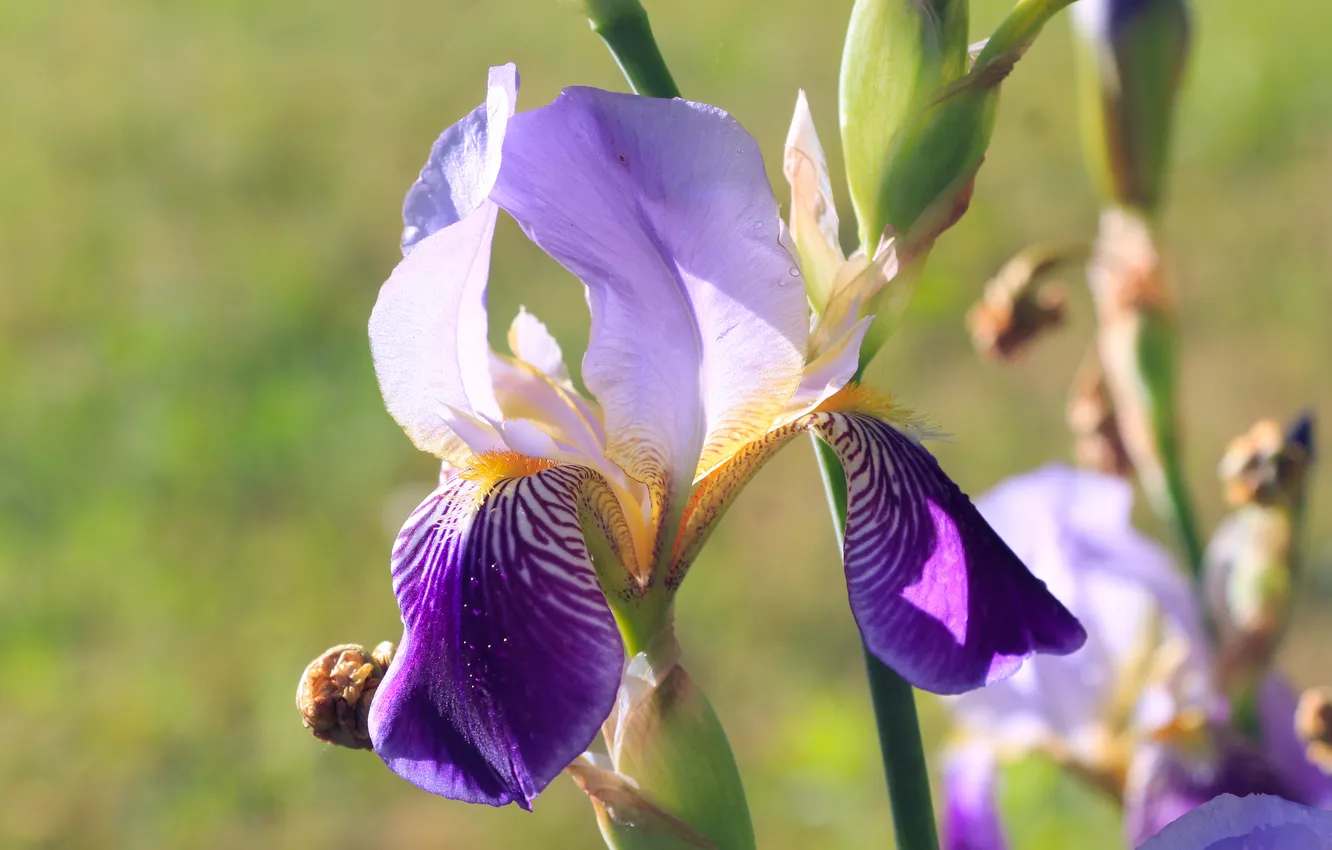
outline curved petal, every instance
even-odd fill
[[[812,431],[835,451],[847,476],[848,512],[844,544],[844,564],[852,610],[869,650],[915,686],[936,693],[960,693],[1009,676],[1033,653],[1069,654],[1087,639],[1082,626],[1018,559],[910,433],[912,427],[867,414],[824,410],[811,413],[748,444],[700,482],[685,512],[667,576],[668,587],[678,585],[693,558],[739,490],[780,446],[803,429]]]
[[[1004,836],[996,796],[996,769],[994,752],[988,748],[977,745],[964,745],[948,752],[944,765],[944,812],[942,820],[942,850],[1006,850],[1008,844]]]
[[[406,194],[403,207],[404,229],[401,242],[404,255],[426,237],[465,218],[480,207],[491,191],[499,172],[502,145],[508,121],[514,115],[519,82],[516,66],[509,64],[490,68],[486,101],[441,134],[434,144],[420,175]]]
[[[756,142],[732,119],[719,109],[681,100],[659,100],[572,87],[546,107],[514,116],[504,150],[505,164],[491,197],[518,220],[527,235],[587,285],[592,325],[582,376],[604,409],[608,457],[652,489],[658,514],[677,510],[694,476],[768,429],[800,381],[808,330],[805,297],[798,270],[780,239],[781,225]]]
[[[793,240],[798,251],[811,302],[819,313],[826,306],[835,278],[844,259],[839,240],[839,224],[825,155],[817,134],[805,92],[800,89],[792,121],[785,144],[783,171],[791,190],[790,229]]]
[[[1304,802],[1299,792],[1264,755],[1225,727],[1210,727],[1200,731],[1200,740],[1188,740],[1178,747],[1171,744],[1148,744],[1138,747],[1129,768],[1124,793],[1124,827],[1130,846],[1136,846],[1211,799],[1223,794],[1272,794]]]
[[[1066,655],[1080,648],[1087,638],[1082,626],[1014,554],[920,444],[889,423],[862,413],[816,413],[815,431],[839,456],[847,478],[848,507],[843,554],[851,606],[869,650],[917,687],[937,693],[960,693],[1013,675],[1025,658],[1036,652]]]
[[[1153,838],[1140,846],[1138,850],[1332,850],[1332,812],[1323,811],[1269,795],[1254,795],[1243,797],[1226,794],[1217,797],[1166,827]]]
[[[497,420],[500,415],[490,376],[485,297],[497,208],[488,200],[466,217],[421,241],[399,264],[382,288],[370,318],[369,333],[375,370],[387,409],[419,448],[459,463],[463,458],[460,442],[479,453],[502,445],[481,420]]]
[[[458,800],[499,805],[515,802],[527,809],[536,795],[590,744],[613,706],[625,658],[617,629],[590,562],[578,516],[591,471],[560,465],[488,484],[473,471],[449,478],[415,511],[399,536],[393,554],[394,585],[404,621],[403,642],[372,703],[369,724],[374,749],[395,772],[425,790]]]

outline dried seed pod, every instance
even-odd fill
[[[393,643],[384,641],[371,651],[360,645],[349,644],[332,647],[310,663],[301,678],[296,695],[296,704],[304,725],[320,740],[352,749],[372,749],[368,727],[368,713],[374,695],[391,661],[394,650]]]

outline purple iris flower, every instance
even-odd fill
[[[1212,660],[1193,588],[1160,545],[1131,528],[1132,486],[1123,480],[1086,470],[1054,465],[1006,481],[977,501],[980,511],[1018,555],[1066,603],[1088,630],[1085,648],[1067,657],[1036,657],[1009,679],[950,701],[958,736],[945,764],[945,847],[949,850],[1003,850],[1007,844],[995,800],[996,768],[1003,758],[1042,751],[1124,800],[1127,846],[1135,846],[1187,812],[1221,794],[1269,793],[1311,804],[1332,803],[1332,784],[1305,756],[1294,729],[1295,695],[1276,673],[1265,680],[1260,707],[1262,747],[1246,742],[1226,725],[1229,707],[1217,693],[1211,675]]]
[[[486,102],[441,135],[405,203],[404,259],[384,285],[370,320],[371,348],[386,406],[417,446],[445,462],[440,485],[410,517],[395,543],[391,570],[405,628],[400,648],[375,696],[369,720],[374,749],[395,772],[426,790],[462,801],[525,806],[589,745],[612,708],[628,650],[639,653],[669,622],[672,596],[702,543],[739,490],[776,448],[807,430],[831,444],[848,472],[849,502],[844,559],[852,611],[871,650],[919,687],[955,694],[1010,675],[1032,652],[1071,652],[1084,640],[1080,625],[1001,541],[918,441],[918,430],[891,405],[850,382],[867,320],[813,347],[805,293],[755,141],[726,112],[701,104],[571,88],[540,109],[515,114],[518,80],[512,65],[492,69]],[[523,311],[509,331],[510,357],[489,349],[485,303],[492,238],[500,208],[540,247],[583,282],[592,326],[581,374],[595,401],[575,390],[558,345],[540,322]]]
[[[1215,798],[1182,817],[1140,846],[1138,850],[1332,850],[1332,812],[1324,811],[1270,795],[1238,796],[1227,794]]]

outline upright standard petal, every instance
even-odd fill
[[[399,650],[372,703],[369,725],[374,748],[393,771],[427,791],[458,800],[499,805],[515,802],[528,809],[533,798],[591,743],[614,703],[624,659],[618,631],[591,565],[579,518],[598,482],[593,472],[570,466],[551,467],[526,459],[499,457],[489,476],[470,470],[447,480],[411,516],[399,537],[393,555],[394,585],[405,627]],[[526,463],[530,475],[486,480]]]
[[[944,814],[942,820],[943,850],[1007,850],[1008,844],[1004,836],[996,796],[996,767],[994,752],[985,746],[965,744],[948,752],[944,766]]]
[[[816,311],[822,312],[827,303],[837,273],[845,259],[839,241],[839,224],[824,151],[819,141],[805,92],[800,90],[785,146],[783,171],[791,190],[790,231],[799,255],[811,303]]]
[[[1139,850],[1332,850],[1332,812],[1323,811],[1269,795],[1238,796],[1227,794],[1215,798],[1161,830],[1154,838],[1139,846]]]
[[[500,418],[490,373],[485,300],[497,208],[487,200],[466,217],[421,241],[399,264],[381,290],[368,324],[372,355],[382,394],[389,412],[420,449],[460,464],[469,453],[489,451],[503,445],[484,422]]]
[[[582,376],[604,409],[609,458],[653,489],[658,511],[676,511],[693,478],[767,430],[800,382],[808,330],[805,297],[799,272],[781,241],[781,224],[756,143],[730,116],[712,107],[680,100],[659,100],[574,87],[548,106],[514,116],[504,150],[505,166],[491,196],[517,219],[529,237],[583,281],[588,289],[592,325]]]
[[[514,115],[519,82],[516,67],[512,64],[490,68],[486,101],[461,120],[444,131],[433,145],[428,160],[404,199],[402,247],[404,255],[426,237],[465,218],[481,206],[488,196],[499,173],[502,146],[508,121]]]

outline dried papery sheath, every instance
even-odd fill
[[[967,313],[967,323],[974,344],[978,351],[993,359],[1006,361],[1016,359],[1040,336],[1061,326],[1064,320],[1067,297],[1063,287],[1049,278],[1064,264],[1079,261],[1086,251],[1059,247],[1034,246],[1013,257],[987,284],[982,297]]]
[[[1066,419],[1074,439],[1074,456],[1078,465],[1123,478],[1130,478],[1133,474],[1133,467],[1122,438],[1097,352],[1094,346],[1084,357],[1071,386],[1066,408]]]

